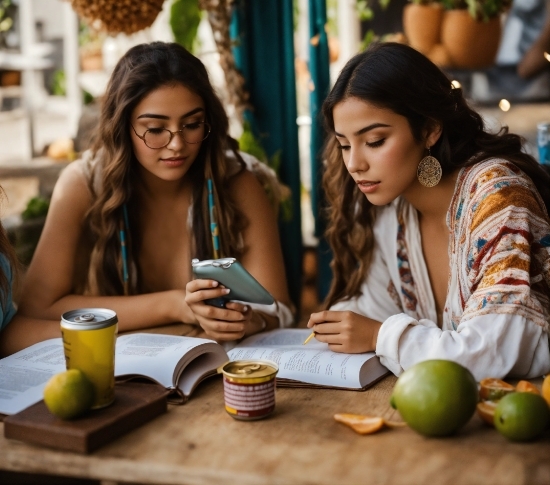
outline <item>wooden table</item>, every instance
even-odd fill
[[[224,412],[222,381],[218,376],[202,383],[185,406],[170,406],[168,413],[88,456],[56,451],[8,440],[0,436],[0,469],[14,471],[82,477],[121,483],[248,485],[277,484],[317,485],[368,484],[434,484],[533,485],[550,483],[550,432],[537,442],[524,444],[511,443],[475,416],[456,436],[444,439],[424,438],[408,428],[391,429],[367,436],[361,436],[331,418],[336,412],[344,412],[380,415],[390,419],[400,418],[387,402],[396,378],[389,376],[366,392],[307,389],[277,389],[277,411],[269,419],[252,422],[236,421]]]

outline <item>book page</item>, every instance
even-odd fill
[[[151,378],[167,388],[175,388],[180,374],[187,364],[201,354],[219,348],[221,352],[225,353],[222,347],[214,341],[199,338],[156,334],[138,333],[118,337],[116,346],[115,369],[115,376],[132,375],[141,375]],[[192,372],[191,379],[199,374],[195,368]]]
[[[306,345],[302,345],[304,341],[311,332],[307,329],[281,329],[254,336],[246,340],[228,352],[230,360],[269,360],[275,362],[279,367],[278,378],[290,379],[317,385],[353,388],[359,389],[363,387],[360,378],[362,366],[373,357],[375,353],[351,354],[338,353],[330,350],[327,344],[312,341]]]
[[[253,346],[261,347],[268,346],[290,346],[307,349],[316,348],[327,349],[328,345],[313,339],[304,347],[303,343],[311,333],[311,329],[278,329],[272,331],[260,333],[250,337],[241,342],[237,347],[242,346],[252,347]]]
[[[43,396],[43,390],[47,382],[53,375],[66,370],[62,339],[58,338],[44,341],[29,347],[10,356],[0,360],[0,414],[14,414],[41,400]]]
[[[218,351],[207,352],[194,358],[185,368],[177,381],[177,385],[185,396],[189,396],[200,381],[204,378],[217,373],[217,368],[230,360],[222,346],[220,346]]]

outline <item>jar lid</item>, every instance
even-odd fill
[[[257,360],[240,360],[226,363],[221,369],[221,372],[228,377],[242,379],[265,377],[274,376],[278,371],[278,366],[274,362]]]

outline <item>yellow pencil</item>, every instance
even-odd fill
[[[305,345],[315,336],[315,332],[312,332],[303,343],[303,345]]]

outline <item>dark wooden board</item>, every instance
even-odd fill
[[[115,402],[107,407],[102,409],[91,411],[82,417],[68,421],[56,417],[49,412],[43,401],[37,403],[16,414],[4,418],[4,434],[6,438],[14,439],[59,449],[83,453],[88,453],[149,421],[167,410],[167,398],[168,392],[161,385],[139,382],[125,382],[115,386]]]

